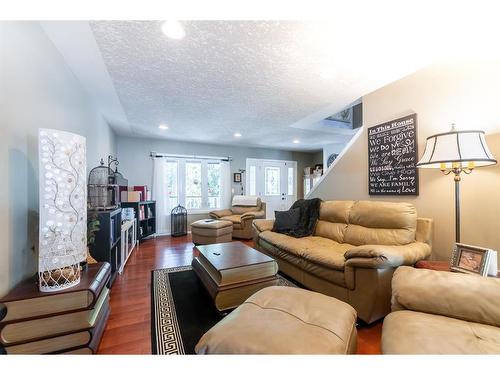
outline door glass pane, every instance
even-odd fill
[[[208,163],[207,168],[208,189],[207,193],[208,199],[208,208],[219,208],[220,206],[221,187],[220,164],[218,163]]]
[[[278,167],[266,167],[265,170],[265,195],[280,195],[280,168]]]
[[[293,167],[289,167],[288,170],[288,184],[287,195],[294,195],[294,169]]]
[[[178,202],[178,161],[168,160],[166,163],[166,168],[167,190],[171,208],[177,206]]]
[[[201,190],[202,192],[201,181],[201,162],[186,162],[185,165],[186,175],[185,173],[186,189],[186,209],[200,209],[202,202],[202,197]]]
[[[249,195],[255,196],[256,194],[256,166],[250,166],[249,171]]]

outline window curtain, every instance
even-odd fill
[[[232,193],[231,189],[232,183],[231,184],[230,161],[220,161],[221,183],[221,209],[227,209],[231,207]]]
[[[170,234],[171,225],[170,224],[170,214],[173,207],[171,208],[169,192],[167,188],[166,163],[166,159],[162,158],[153,158],[153,185],[152,194],[153,198],[156,202],[156,224],[157,234]]]

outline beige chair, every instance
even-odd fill
[[[195,245],[203,245],[219,243],[230,242],[232,241],[232,232],[233,228],[232,222],[223,220],[204,219],[193,222],[191,225],[192,240]]]
[[[407,267],[400,267],[395,271],[392,283],[392,312],[384,319],[382,335],[382,353],[387,354],[500,354],[500,279],[480,276]]]
[[[370,323],[383,317],[390,312],[391,281],[394,270],[400,265],[410,265],[431,255],[432,219],[417,218],[416,208],[411,204],[399,202],[365,201],[323,201],[320,208],[320,216],[312,236],[296,238],[271,231],[274,222],[270,220],[255,220],[253,224],[255,231],[254,242],[258,249],[276,259],[280,270],[308,288],[339,299],[348,303],[356,309],[358,317],[366,323]]]
[[[231,221],[233,224],[233,228],[232,237],[242,239],[251,239],[253,235],[252,226],[253,219],[262,219],[266,217],[266,204],[257,197],[255,205],[247,206],[249,205],[234,205],[229,209],[213,211],[208,214],[214,219]]]

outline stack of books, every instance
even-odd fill
[[[80,283],[76,286],[64,290],[52,292],[39,292],[36,276],[18,285],[6,296],[0,300],[0,352],[11,354],[56,354],[60,353],[71,354],[92,354],[96,352],[109,316],[109,291],[106,285],[110,277],[111,268],[108,262],[88,265],[82,272]]]

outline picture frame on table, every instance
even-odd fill
[[[456,243],[453,250],[450,266],[451,271],[480,275],[481,276],[487,276],[490,262],[490,255],[492,250],[490,249],[460,243]]]
[[[234,173],[233,175],[233,179],[234,183],[241,183],[241,173]]]

